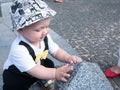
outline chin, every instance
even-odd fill
[[[39,41],[43,41],[44,39],[45,38],[41,38],[40,40],[39,38]]]

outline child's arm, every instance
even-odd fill
[[[60,61],[68,63],[72,63],[81,62],[83,60],[81,58],[77,56],[71,55],[64,50],[60,48],[56,51],[56,52],[52,54],[53,57]]]
[[[47,68],[41,65],[37,65],[35,66],[26,72],[31,75],[32,75],[32,76],[40,79],[44,79],[48,80],[51,79],[55,79],[56,68]]]
[[[70,77],[70,76],[69,72],[73,70],[73,66],[71,66],[67,64],[66,65],[56,68],[47,68],[41,65],[37,65],[32,68],[26,72],[31,75],[32,75],[32,76],[40,79],[44,79],[48,80],[51,79],[55,79],[60,80],[66,82],[68,77]]]

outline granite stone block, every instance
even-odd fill
[[[60,81],[56,81],[55,86],[55,90],[113,90],[113,88],[106,77],[105,76],[99,66],[95,63],[85,62],[80,63],[72,64],[74,68],[74,69],[71,73],[70,71],[71,76],[68,80],[67,83],[62,82]]]

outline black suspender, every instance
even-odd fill
[[[15,65],[11,65],[11,67],[10,65],[8,69],[9,71],[22,76],[26,78],[28,77],[29,78],[34,78],[25,72],[20,72],[20,71]],[[30,55],[31,55],[33,59],[34,61],[36,57],[34,51],[31,47],[31,46],[26,43],[22,41],[20,41],[19,45],[24,45],[27,49],[28,50]],[[48,38],[46,36],[44,40],[45,44],[45,50],[48,50]],[[44,60],[41,60],[41,64],[44,65]]]
[[[48,44],[48,40],[47,35],[44,39],[45,45],[45,49],[43,50],[48,50],[49,49]]]
[[[22,41],[18,44],[20,45],[24,45],[27,49],[28,50],[30,55],[31,55],[34,60],[35,60],[36,57],[34,52],[30,45],[29,45],[26,43]]]
[[[24,45],[27,49],[28,50],[30,55],[32,56],[33,60],[35,60],[36,56],[34,52],[34,51],[30,45],[22,41],[20,41],[19,45]],[[47,36],[44,38],[45,48],[44,50],[48,50],[48,40]]]

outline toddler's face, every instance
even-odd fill
[[[29,26],[22,29],[21,32],[21,33],[24,37],[26,39],[31,43],[34,43],[39,42],[44,39],[44,37],[49,33],[50,27],[49,29],[50,22],[50,18],[46,18],[48,19],[45,19],[41,21],[39,21]]]

